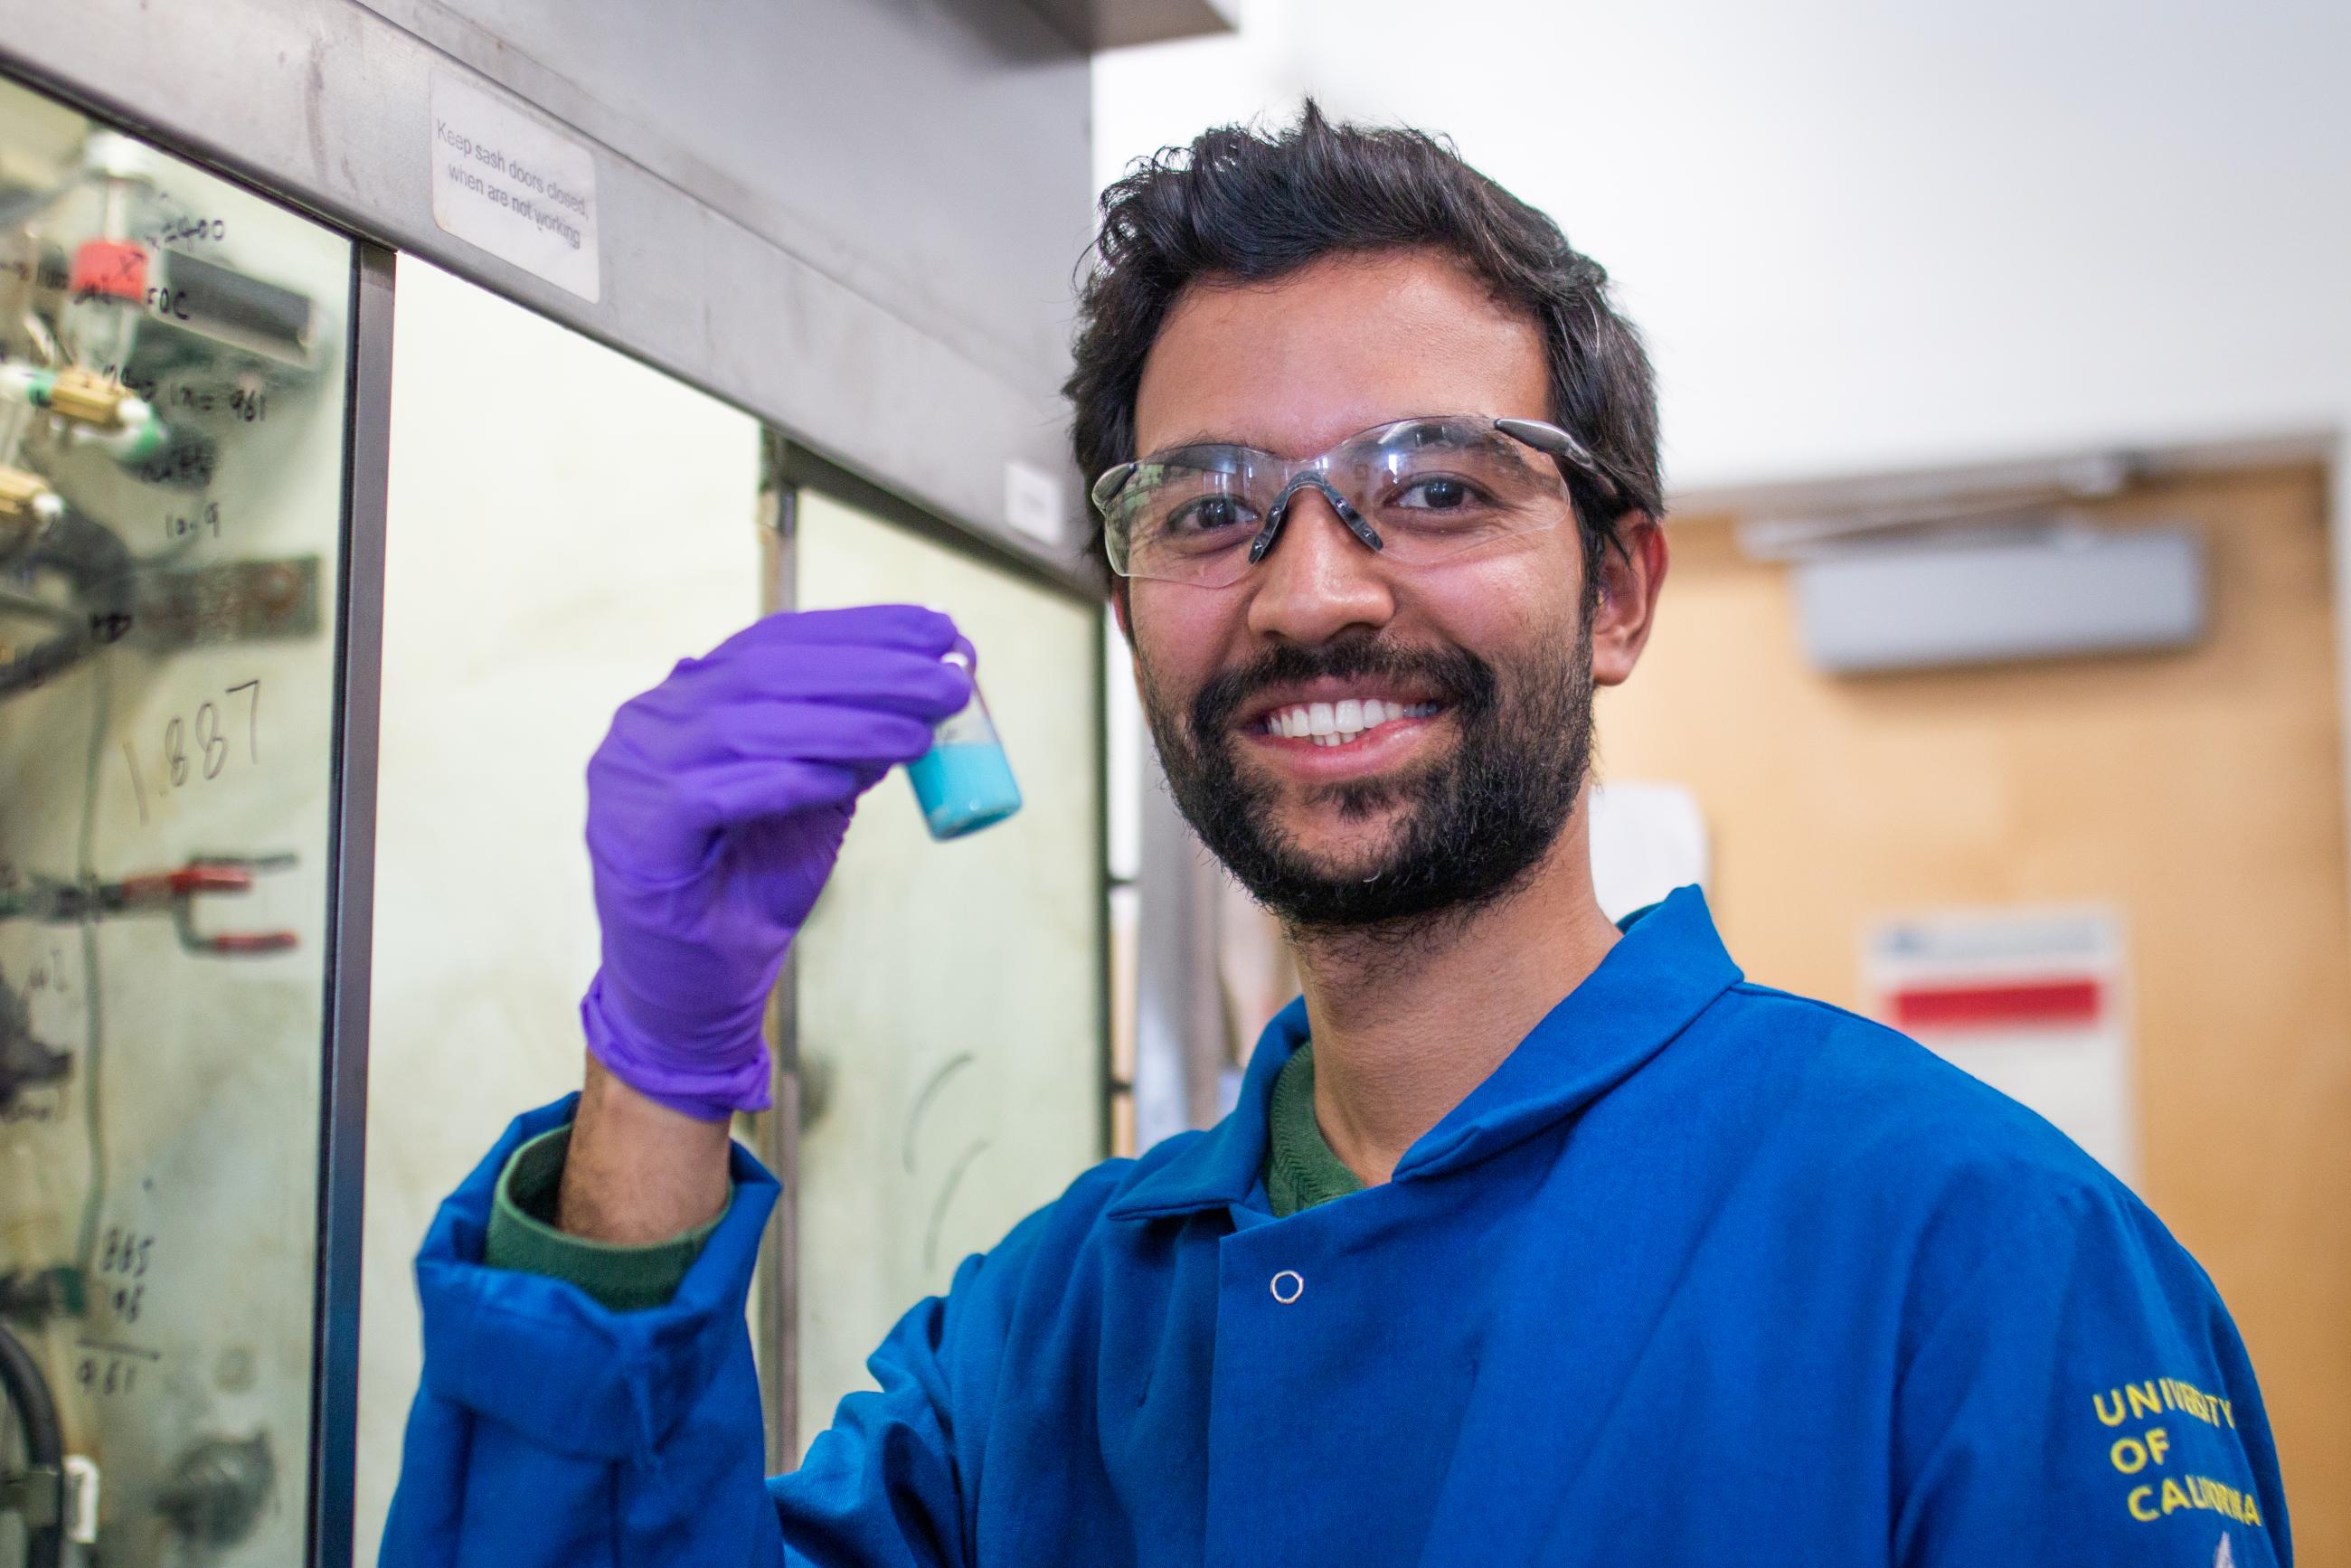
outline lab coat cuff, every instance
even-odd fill
[[[484,1249],[499,1176],[520,1145],[571,1119],[575,1096],[520,1116],[438,1212],[417,1259],[416,1276],[423,1313],[426,1386],[436,1396],[514,1428],[549,1451],[604,1460],[644,1462],[710,1386],[746,1336],[746,1307],[762,1232],[780,1189],[775,1178],[738,1145],[730,1148],[733,1200],[667,1304],[635,1311],[611,1312],[567,1281],[486,1266]]]

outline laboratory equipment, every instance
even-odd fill
[[[0,79],[0,1567],[291,1564],[315,1552],[319,1411],[332,1407],[320,1318],[340,832],[349,328],[358,253],[347,237],[28,89]]]
[[[1005,820],[1021,809],[1021,796],[990,714],[975,679],[970,703],[936,727],[933,747],[905,768],[929,831],[935,840],[946,841],[967,835]],[[972,661],[959,651],[946,654],[947,661],[970,670]]]

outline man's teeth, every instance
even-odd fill
[[[1432,716],[1439,711],[1438,703],[1405,704],[1377,699],[1344,699],[1334,704],[1322,702],[1297,705],[1272,712],[1265,721],[1268,731],[1275,736],[1311,739],[1317,746],[1334,747],[1346,745],[1377,726],[1401,718]]]

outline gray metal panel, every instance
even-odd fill
[[[1807,653],[1817,666],[1834,674],[1858,674],[2172,648],[2190,644],[2201,635],[2206,613],[2200,540],[2189,528],[2105,533],[2068,528],[2031,537],[1852,549],[1798,564],[1795,589]]]
[[[307,1561],[319,1568],[337,1568],[352,1561],[364,1172],[387,472],[390,413],[393,256],[362,245],[357,251],[347,408],[344,572],[339,625],[343,642],[337,726],[329,1017],[321,1110],[317,1330],[314,1345],[310,1544]]]
[[[1092,50],[1123,47],[1238,29],[1238,0],[1030,0],[1066,37]]]
[[[1742,545],[1755,559],[1783,559],[1827,538],[1991,514],[2005,508],[2010,515],[2113,493],[2117,486],[2183,476],[2241,472],[2246,468],[2332,464],[2342,432],[2315,428],[2206,442],[2065,451],[1949,467],[1904,470],[1677,490],[1668,497],[1672,515],[1740,514]]]
[[[1174,805],[1155,755],[1145,762],[1150,784],[1143,790],[1138,923],[1136,1050],[1134,1087],[1136,1147],[1144,1150],[1179,1132],[1212,1124],[1218,1115],[1218,1082],[1226,1022],[1217,976],[1216,908],[1221,873]]]
[[[673,7],[629,0],[360,0],[369,6],[1021,388],[1049,396],[1065,374],[1071,276],[1092,229],[1089,60],[1019,0],[701,0]]]
[[[802,1110],[796,951],[788,947],[769,998],[766,1022],[771,1051],[771,1108],[753,1118],[756,1153],[781,1186],[757,1265],[757,1323],[767,1469],[771,1475],[793,1468],[800,1451],[799,1398],[800,1298],[799,1271],[800,1175],[799,1159]],[[761,506],[774,509],[762,518],[762,613],[794,609],[797,602],[796,544],[799,488],[781,476],[778,437],[765,437],[767,472],[763,476]]]
[[[1050,331],[959,324],[955,342],[861,288],[889,288],[883,265],[839,266],[893,235],[931,272],[956,272],[1001,242],[1033,258],[1016,269],[1029,283],[993,299],[998,315],[1060,320],[1085,202],[1085,67],[1013,0],[974,0],[969,21],[905,0],[812,0],[792,10],[810,25],[774,68],[776,94],[868,111],[870,128],[831,127],[821,145],[770,144],[768,156],[824,166],[824,183],[793,186],[810,203],[865,202],[875,220],[840,250],[811,258],[681,184],[639,158],[674,155],[615,110],[584,131],[630,140],[636,152],[595,146],[604,250],[602,299],[594,305],[443,233],[432,220],[429,88],[435,69],[513,98],[423,38],[351,0],[209,0],[203,6],[157,7],[137,0],[0,0],[0,61],[371,238],[423,256],[737,402],[843,465],[1085,590],[1079,494],[1065,450],[1066,417],[1041,355]],[[883,188],[934,151],[908,137],[905,84],[930,92],[960,69],[977,73],[956,96],[946,128],[975,148],[1052,167],[1066,160],[1072,194],[1064,218],[1051,219],[1040,196],[993,211],[997,198],[977,191],[969,206],[943,204],[929,227],[890,205]],[[1068,478],[1063,538],[1043,545],[1006,524],[1004,462],[1028,460]],[[918,207],[988,162],[977,152],[907,194]],[[485,389],[486,434],[499,395],[529,395],[528,366]],[[507,68],[554,96],[559,77],[526,58]],[[929,295],[932,304],[982,298],[993,277]],[[597,102],[583,90],[563,108],[597,117]],[[850,40],[840,57],[816,50],[819,37]],[[896,18],[896,32],[864,31],[882,12]],[[748,119],[769,112],[764,101],[733,105]],[[1037,109],[1040,97],[1070,104],[1067,114]],[[1050,282],[1042,264],[1049,252],[1062,257]],[[674,7],[668,47],[681,53]]]

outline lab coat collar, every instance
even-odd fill
[[[1393,1174],[1398,1182],[1425,1178],[1474,1164],[1581,1110],[1638,1070],[1716,998],[1744,977],[1721,945],[1701,892],[1690,885],[1626,919],[1624,936],[1578,988],[1551,1010],[1492,1074],[1407,1151]],[[1142,1177],[1105,1212],[1113,1219],[1141,1219],[1244,1204],[1258,1182],[1267,1151],[1269,1110],[1274,1080],[1310,1032],[1302,997],[1291,1002],[1267,1026],[1250,1059],[1234,1111]]]
[[[1303,997],[1292,999],[1266,1027],[1248,1065],[1234,1109],[1211,1128],[1193,1138],[1159,1166],[1145,1173],[1104,1212],[1112,1219],[1150,1218],[1245,1203],[1263,1169],[1270,1133],[1270,1105],[1274,1082],[1283,1066],[1310,1035]]]

